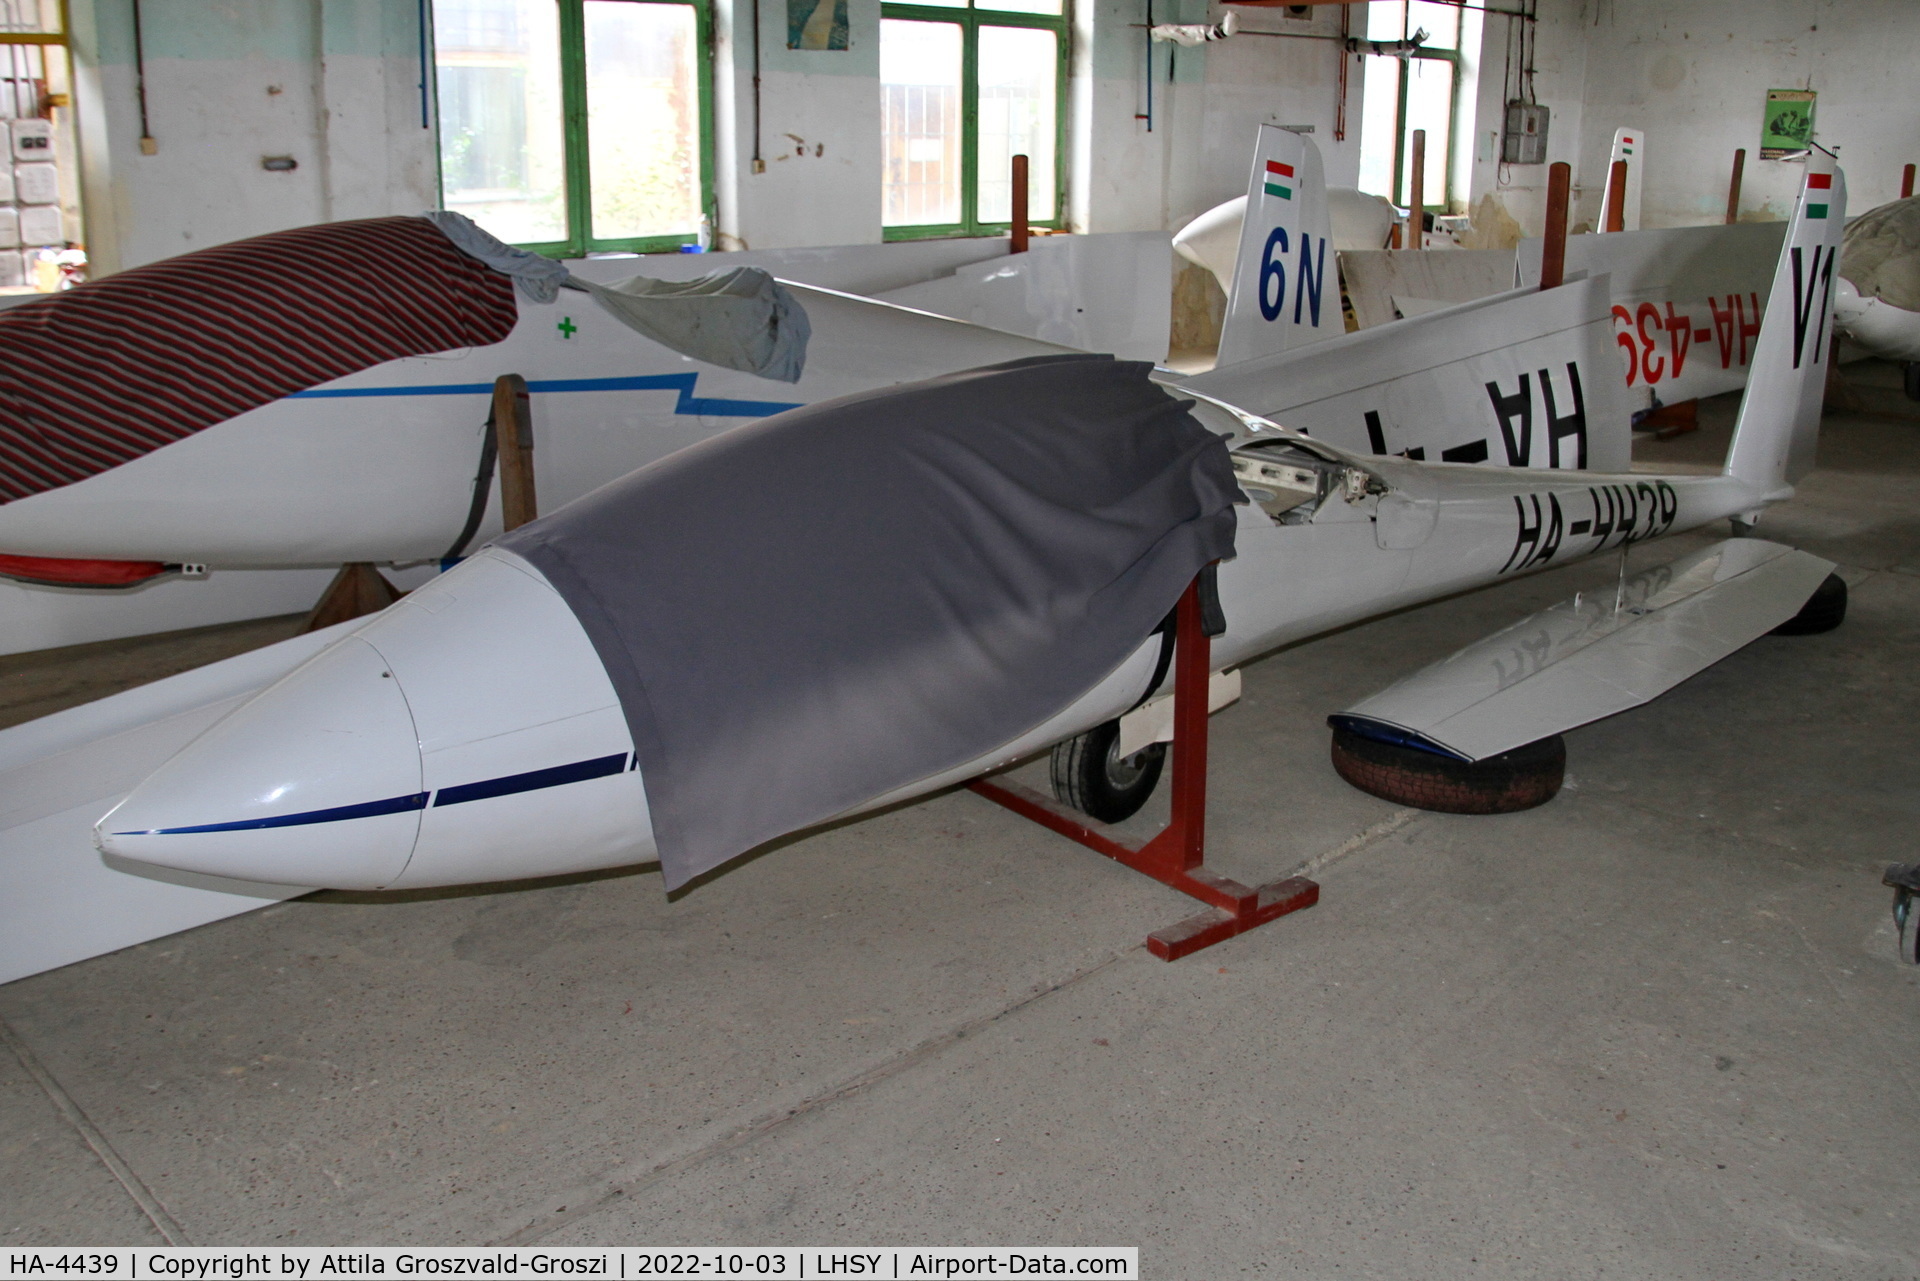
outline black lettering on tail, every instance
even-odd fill
[[[1499,420],[1509,465],[1524,466],[1529,464],[1532,440],[1531,425],[1533,409],[1530,375],[1524,373],[1519,376],[1519,389],[1513,396],[1503,396],[1496,381],[1485,384],[1493,407]],[[1512,428],[1512,421],[1518,416],[1520,428],[1517,438]]]
[[[1574,467],[1585,469],[1587,462],[1587,426],[1584,414],[1584,402],[1577,364],[1569,361],[1566,366],[1572,388],[1573,410],[1567,417],[1557,416],[1557,408],[1548,370],[1540,370],[1540,382],[1546,416],[1550,467],[1561,468],[1560,440],[1571,435],[1576,443]]]

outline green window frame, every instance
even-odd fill
[[[551,258],[580,258],[596,252],[669,252],[699,240],[699,234],[595,237],[592,228],[592,165],[589,117],[586,0],[553,0],[558,12],[560,95],[563,179],[566,233],[564,239],[521,242],[517,246]],[[695,68],[697,80],[697,155],[700,216],[709,230],[716,226],[714,104],[714,29],[711,0],[610,0],[617,3],[676,6],[692,10],[695,22]],[[445,201],[446,155],[440,150],[436,172],[443,208]],[[437,137],[441,112],[435,111]]]
[[[1393,189],[1396,194],[1395,203],[1399,204],[1398,193],[1407,190],[1407,167],[1411,160],[1407,119],[1407,109],[1413,62],[1419,61],[1443,62],[1452,65],[1448,110],[1449,122],[1446,153],[1442,159],[1444,176],[1438,201],[1432,200],[1433,192],[1422,190],[1429,199],[1422,210],[1442,214],[1448,213],[1453,195],[1455,150],[1459,144],[1460,80],[1460,53],[1456,50],[1427,50],[1423,48],[1410,57],[1400,61],[1396,112],[1401,126],[1397,129],[1393,170]]]
[[[1397,82],[1394,104],[1394,144],[1388,197],[1398,206],[1409,196],[1410,133],[1417,122],[1408,122],[1408,110],[1415,64],[1440,64],[1448,66],[1449,84],[1445,154],[1441,156],[1442,181],[1423,190],[1425,211],[1444,215],[1453,204],[1455,160],[1460,141],[1461,85],[1461,54],[1458,47],[1463,29],[1459,7],[1445,0],[1440,3],[1418,4],[1398,3],[1399,30],[1381,28],[1381,13],[1374,13],[1370,5],[1366,37],[1375,40],[1403,40],[1411,37],[1416,29],[1442,17],[1451,24],[1451,32],[1442,34],[1451,47],[1420,47],[1407,57],[1395,57]],[[1370,76],[1384,55],[1367,55]],[[1381,5],[1389,22],[1392,16],[1390,7]]]
[[[926,21],[960,26],[963,35],[961,130],[960,220],[951,223],[893,225],[882,228],[884,241],[991,236],[1008,232],[1011,221],[982,221],[979,215],[979,124],[980,110],[979,46],[982,27],[1035,28],[1054,33],[1056,40],[1054,158],[1054,216],[1030,221],[1031,227],[1058,229],[1066,226],[1066,203],[1068,75],[1070,63],[1070,20],[1065,0],[1058,15],[1028,13],[976,6],[975,0],[949,6],[890,2],[882,4],[882,20]]]

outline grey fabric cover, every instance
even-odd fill
[[[795,297],[766,270],[755,267],[736,267],[688,281],[669,281],[637,276],[610,286],[580,281],[602,306],[634,330],[674,350],[717,365],[791,383],[801,378],[811,326],[804,309]]]
[[[1853,283],[1862,297],[1877,297],[1894,306],[1910,311],[1920,311],[1920,196],[1885,204],[1866,212],[1848,225],[1843,235],[1840,275]]]
[[[563,287],[589,292],[610,313],[637,332],[673,350],[716,365],[791,383],[801,378],[811,328],[804,309],[792,293],[761,267],[735,267],[682,283],[637,276],[610,286],[575,279],[564,264],[503,243],[461,213],[441,210],[422,214],[464,253],[511,277],[517,289],[534,303],[553,303]]]
[[[619,695],[639,757],[666,880],[670,889],[763,842],[984,754],[1039,724],[1093,687],[1148,637],[1201,566],[1232,554],[1237,490],[1225,445],[1149,379],[1150,364],[1075,355],[1037,357],[806,406],[725,433],[646,466],[496,541],[539,567],[581,620]]]
[[[502,242],[462,214],[445,210],[433,210],[420,215],[435,226],[462,252],[511,277],[517,289],[530,300],[539,303],[550,303],[556,300],[560,288],[570,280],[570,273],[564,264]]]

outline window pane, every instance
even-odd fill
[[[983,10],[994,10],[1058,16],[1062,11],[1062,0],[976,0],[976,8]],[[913,0],[917,3],[924,0]]]
[[[880,49],[885,187],[882,225],[942,225],[960,222],[962,146],[961,126],[962,28],[955,23],[882,20]]]
[[[1443,205],[1446,199],[1447,159],[1451,112],[1453,65],[1445,60],[1416,58],[1409,61],[1405,154],[1399,203],[1404,204],[1411,198],[1412,130],[1426,130],[1425,167],[1422,198],[1427,206]]]
[[[1405,0],[1375,0],[1367,6],[1367,19],[1366,38],[1374,40],[1399,40],[1405,35]]]
[[[702,215],[699,158],[699,95],[696,15],[691,6],[618,0],[586,0],[584,29],[592,238],[602,241],[642,237],[695,235]]]
[[[446,208],[462,212],[508,243],[552,242],[566,238],[558,16],[553,0],[435,0],[434,9],[442,181]]]
[[[1053,31],[983,25],[979,30],[978,219],[986,223],[1008,222],[1011,218],[1011,156],[1025,153],[1029,158],[1029,215],[1034,222],[1054,219],[1058,37]]]
[[[1397,136],[1400,60],[1389,57],[1370,55],[1363,59],[1363,97],[1361,127],[1361,155],[1358,186],[1363,191],[1392,198],[1396,140]]]
[[[61,32],[61,0],[0,0],[0,30],[11,32],[52,34]]]
[[[1432,2],[1432,0],[1413,0],[1407,19],[1409,34],[1423,28],[1429,32],[1429,39],[1422,44],[1424,48],[1457,49],[1460,10],[1452,5]]]

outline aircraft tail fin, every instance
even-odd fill
[[[1804,182],[1775,271],[1766,310],[1737,417],[1725,473],[1769,494],[1797,481],[1814,465],[1829,351],[1836,270],[1845,218],[1846,178],[1831,154],[1816,147],[1807,154]]]
[[[1316,146],[1304,136],[1263,124],[1258,134],[1228,306],[1223,325],[1216,368],[1304,346],[1345,332],[1337,261],[1332,249],[1331,223],[1322,161]]]
[[[1609,177],[1614,163],[1624,162],[1627,166],[1625,187],[1622,195],[1619,219],[1621,231],[1635,231],[1641,228],[1641,184],[1646,139],[1644,130],[1632,127],[1616,129],[1610,154]],[[1613,189],[1610,180],[1603,190],[1602,206],[1598,230],[1604,232],[1613,225]]]

